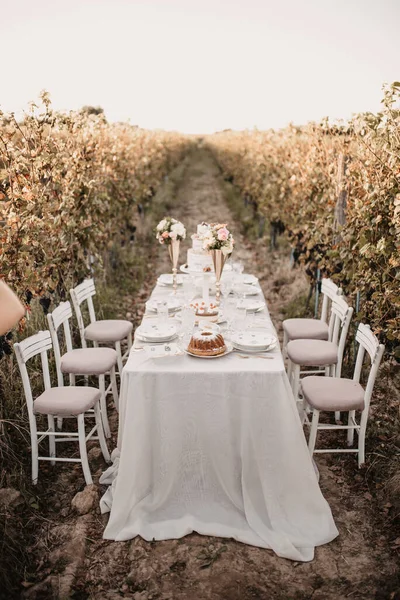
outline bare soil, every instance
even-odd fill
[[[34,521],[34,542],[28,549],[33,563],[28,568],[20,597],[35,599],[46,598],[164,600],[251,600],[288,599],[298,600],[377,599],[400,600],[399,563],[399,541],[393,528],[393,511],[397,510],[384,493],[384,484],[368,472],[374,462],[374,448],[368,447],[366,469],[358,470],[354,456],[317,458],[322,490],[331,507],[340,535],[331,543],[316,549],[314,562],[298,563],[279,558],[273,552],[239,543],[233,540],[214,538],[192,534],[182,539],[149,543],[139,538],[124,542],[112,542],[101,539],[108,515],[100,516],[97,500],[106,489],[96,483],[87,491],[79,467],[41,467],[39,487],[36,494],[40,501],[40,515]],[[246,270],[259,276],[275,325],[280,331],[285,308],[292,305],[296,298],[308,292],[308,284],[300,268],[290,269],[288,252],[285,248],[271,255],[265,241],[245,239],[226,200],[235,193],[232,185],[224,181],[216,164],[207,152],[201,149],[187,158],[174,174],[176,186],[165,183],[173,193],[160,190],[159,201],[170,207],[168,211],[184,222],[189,232],[195,231],[196,225],[203,220],[226,222],[236,234],[236,258],[245,262]],[[143,287],[134,297],[126,294],[116,306],[121,316],[139,322],[147,298],[158,274],[170,269],[166,250],[154,241],[147,262],[148,277]],[[96,446],[90,450],[90,461],[95,483],[106,466]],[[111,420],[113,434],[110,447],[116,446],[117,416],[114,410]],[[79,515],[70,503],[78,491],[82,492]],[[190,244],[190,237],[181,250],[182,261]]]

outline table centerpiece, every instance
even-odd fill
[[[227,228],[227,224],[210,224],[206,232],[201,237],[203,244],[203,249],[209,252],[212,258],[215,272],[216,282],[216,302],[218,306],[220,302],[220,281],[225,262],[232,252],[234,247],[235,241],[231,232]]]
[[[168,246],[169,253],[172,265],[173,285],[173,293],[176,294],[177,290],[177,269],[180,246],[180,242],[186,238],[186,230],[183,224],[175,218],[169,217],[164,217],[156,227],[156,237],[160,243]]]

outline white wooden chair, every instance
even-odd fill
[[[287,346],[288,366],[288,375],[296,401],[298,400],[300,384],[300,376],[308,371],[301,371],[301,367],[316,367],[325,369],[319,373],[339,377],[340,377],[344,351],[350,324],[353,313],[353,308],[349,306],[342,296],[336,295],[333,299],[331,307],[332,317],[330,325],[329,337],[331,341],[304,339],[293,340],[288,342]],[[340,420],[340,412],[336,416],[337,420]],[[308,374],[320,372],[318,371],[310,371]]]
[[[81,340],[81,344],[83,348],[87,347],[87,341],[91,341],[96,348],[100,344],[114,344],[117,353],[118,361],[118,372],[121,377],[123,362],[128,356],[132,345],[132,335],[133,325],[130,321],[117,319],[97,321],[93,303],[93,297],[96,293],[94,279],[87,279],[70,291],[73,306],[77,317]],[[87,300],[90,321],[89,325],[85,327],[82,313],[81,306]],[[121,343],[126,338],[128,342],[128,350],[122,356]]]
[[[306,318],[295,318],[287,319],[283,321],[284,338],[283,343],[283,352],[285,352],[288,342],[292,340],[303,339],[315,339],[329,341],[330,327],[332,319],[331,307],[333,299],[338,295],[342,295],[342,290],[333,282],[330,279],[324,278],[321,283],[322,304],[321,311],[321,315],[320,319]]]
[[[92,387],[57,386],[51,387],[48,358],[47,352],[52,348],[50,331],[41,331],[19,343],[14,344],[15,351],[22,379],[27,405],[30,425],[32,464],[32,483],[37,484],[39,461],[50,461],[53,466],[57,462],[81,462],[86,485],[93,483],[87,456],[86,442],[91,439],[98,439],[105,461],[111,462],[104,435],[99,407],[100,391]],[[44,386],[44,391],[34,400],[26,363],[31,359],[40,354]],[[79,441],[80,458],[56,457],[56,443]],[[67,416],[77,418],[78,432],[56,432],[54,418]],[[90,409],[94,410],[95,424],[87,436],[85,430],[85,412]],[[47,415],[48,426],[45,431],[37,431],[36,414]],[[49,456],[39,456],[39,443],[47,437],[49,441]],[[97,431],[97,437],[93,436]]]
[[[83,348],[73,349],[69,321],[72,317],[72,311],[70,302],[63,302],[51,313],[47,315],[50,332],[53,343],[59,386],[63,385],[63,374],[69,374],[70,385],[75,385],[76,375],[91,376],[98,376],[99,382],[101,416],[106,437],[110,437],[111,435],[107,413],[106,395],[112,392],[116,408],[119,408],[118,391],[115,374],[115,367],[117,363],[117,352],[111,348]],[[59,339],[59,330],[62,326],[64,336],[66,352],[61,355]],[[105,375],[110,376],[110,384],[106,390]],[[58,422],[60,428],[62,420]]]
[[[353,379],[311,376],[302,379],[302,388],[305,401],[313,408],[313,413],[309,441],[309,448],[310,454],[317,453],[329,453],[348,452],[357,453],[359,467],[365,462],[365,436],[371,398],[376,378],[385,348],[372,333],[369,326],[361,323],[358,328],[356,335],[356,340],[359,346]],[[347,448],[323,449],[315,449],[316,439],[319,430],[341,430],[347,430]],[[347,425],[339,424],[319,424],[319,416],[321,411],[335,412],[337,411],[348,412]],[[371,363],[366,388],[361,387],[360,379],[366,351],[370,357]],[[354,440],[354,430],[358,435],[358,448],[352,448]],[[356,411],[360,412],[359,422],[356,421]]]

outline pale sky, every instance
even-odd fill
[[[44,0],[0,0],[0,108],[5,111],[20,111],[44,89],[48,90],[55,108],[68,110],[87,105],[101,105],[110,121],[127,120],[142,127],[171,129],[189,133],[206,133],[227,128],[233,129],[282,127],[291,121],[300,124],[326,116],[345,119],[355,112],[379,110],[382,83],[400,79],[400,0]]]

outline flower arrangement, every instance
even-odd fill
[[[186,237],[186,230],[183,224],[179,221],[171,217],[166,217],[160,221],[156,228],[156,237],[161,244],[170,245],[172,240],[183,241]]]
[[[206,232],[201,237],[203,244],[203,249],[208,251],[215,250],[221,250],[224,256],[227,256],[231,254],[233,250],[235,241],[231,232],[227,228],[227,224],[210,224]]]

